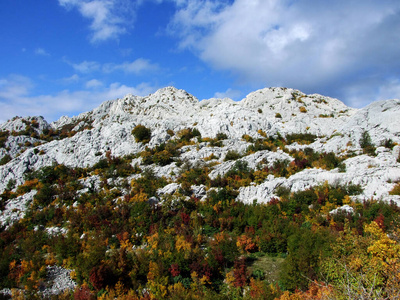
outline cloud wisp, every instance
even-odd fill
[[[127,33],[127,30],[132,24],[135,14],[134,6],[132,2],[128,0],[58,0],[59,4],[67,9],[77,9],[82,16],[91,21],[90,28],[92,32],[90,40],[93,43],[102,42],[111,39],[117,39],[123,34]]]
[[[123,71],[124,73],[140,75],[142,74],[159,70],[158,64],[152,63],[149,59],[139,58],[131,62],[127,61],[119,64],[111,63],[101,63],[94,61],[84,61],[80,63],[74,63],[67,61],[65,62],[72,66],[75,71],[82,73],[91,73],[99,71],[105,73],[110,73],[119,71]]]
[[[37,48],[36,50],[35,48],[35,53],[36,55],[45,56],[50,56],[50,55],[45,49],[41,48]]]

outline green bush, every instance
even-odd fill
[[[400,183],[399,183],[388,193],[391,195],[400,195]]]
[[[359,141],[360,146],[363,150],[363,153],[366,154],[371,155],[375,155],[375,147],[368,132],[364,130]]]
[[[397,144],[390,139],[385,139],[382,143],[381,145],[387,148],[392,149],[393,149],[393,147]]]
[[[4,165],[8,163],[12,159],[10,155],[6,154],[7,155],[4,155],[2,159],[0,161],[0,165]]]
[[[275,193],[278,197],[283,198],[281,197],[287,198],[289,197],[291,189],[284,186],[280,186],[276,188]]]
[[[197,128],[187,128],[180,130],[177,135],[180,139],[181,142],[189,142],[192,138],[197,137],[201,138],[201,134]]]
[[[339,166],[340,161],[338,157],[332,152],[330,152],[325,154],[324,155],[322,159],[322,160],[328,170],[334,169],[335,168]]]
[[[228,138],[228,136],[224,133],[220,133],[222,132],[218,133],[217,132],[216,139],[219,140],[223,140]]]
[[[294,142],[296,142],[300,144],[308,144],[312,143],[316,140],[317,136],[309,133],[295,133],[291,134],[287,134],[285,138],[286,138],[287,143],[290,144]]]
[[[241,158],[241,156],[237,151],[233,150],[229,150],[226,155],[224,159],[224,161],[235,160],[236,160],[240,158]]]
[[[138,125],[132,130],[132,134],[135,138],[136,142],[140,142],[144,143],[144,144],[149,142],[151,138],[151,130],[148,128],[142,125]]]
[[[9,134],[9,132],[7,131],[0,131],[0,148],[3,148],[5,146],[5,142],[7,141]]]

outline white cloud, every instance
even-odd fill
[[[144,72],[153,71],[158,69],[158,65],[156,64],[151,63],[148,59],[139,58],[132,62],[125,62],[121,64],[111,64],[111,63],[103,65],[103,71],[108,73],[111,72],[118,71],[120,70],[126,73],[129,73],[140,74]]]
[[[0,78],[0,100],[2,103],[4,99],[10,99],[14,97],[22,97],[28,94],[34,86],[33,82],[27,77],[15,74],[12,74],[5,78]]]
[[[92,80],[87,81],[85,85],[87,89],[88,88],[97,88],[103,86],[103,83],[100,81],[96,79],[92,79]]]
[[[229,98],[234,100],[238,100],[242,93],[238,90],[234,90],[230,88],[229,88],[224,92],[216,92],[214,96],[216,98],[221,98],[219,99],[225,98]]]
[[[106,86],[98,86],[93,90],[79,90],[75,91],[65,90],[55,94],[45,95],[32,95],[33,82],[29,78],[18,75],[13,75],[6,78],[0,78],[0,122],[3,122],[15,116],[27,116],[42,115],[49,121],[53,121],[64,115],[72,116],[93,109],[99,105],[104,101],[120,98],[124,96],[128,93],[141,96],[154,92],[158,88],[146,83],[141,83],[135,86],[129,86],[116,82]],[[96,81],[91,81],[92,85]]]
[[[400,78],[393,78],[385,80],[381,80],[377,78],[370,78],[368,79],[362,80],[349,86],[344,88],[344,95],[348,101],[348,105],[352,107],[360,108],[364,107],[372,102],[377,100],[400,99]]]
[[[308,0],[301,1],[283,0],[241,0],[227,1],[205,0],[175,0],[177,11],[169,26],[169,32],[178,37],[181,48],[192,49],[196,55],[216,69],[230,71],[238,76],[242,83],[251,84],[263,84],[267,86],[282,85],[312,91],[333,91],[332,87],[343,86],[342,94],[360,79],[370,76],[377,76],[383,79],[389,77],[400,77],[400,38],[396,29],[400,27],[400,2],[391,0],[373,1],[358,0],[354,1],[341,0],[328,2]]]
[[[395,78],[397,79],[393,79],[389,80],[379,87],[379,90],[377,98],[378,100],[395,99],[400,99],[400,78]]]
[[[80,79],[79,75],[75,74],[74,74],[69,77],[67,77],[60,80],[64,83],[70,84],[68,83],[71,83],[78,82]]]
[[[127,0],[58,0],[60,5],[68,9],[76,8],[84,18],[90,19],[91,23],[90,28],[92,32],[91,41],[92,43],[101,42],[110,39],[118,39],[119,36],[127,32],[127,28],[131,25],[134,18],[134,2]]]
[[[91,73],[91,72],[99,70],[101,66],[100,63],[93,61],[84,61],[82,62],[77,64],[75,63],[70,63],[75,70],[82,73]]]
[[[37,48],[36,50],[35,48],[35,54],[43,56],[50,56],[50,55],[45,49],[41,48]]]
[[[126,73],[132,73],[137,75],[157,70],[159,69],[159,66],[147,59],[139,58],[131,62],[124,62],[119,64],[111,63],[106,63],[102,64],[98,62],[94,61],[84,61],[80,63],[73,63],[65,61],[70,65],[77,71],[83,73],[91,73],[96,71],[100,71],[106,73],[110,73],[118,71],[122,71]]]

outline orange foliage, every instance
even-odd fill
[[[258,249],[256,242],[250,237],[246,235],[242,235],[237,238],[237,246],[240,250],[243,253],[247,253],[256,252]]]
[[[333,290],[332,286],[321,283],[315,281],[310,284],[310,285],[308,290],[303,292],[304,291],[295,291],[297,292],[291,294],[290,292],[286,291],[277,299],[282,300],[323,300],[334,299]]]

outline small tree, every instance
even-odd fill
[[[367,131],[363,131],[360,139],[359,142],[364,154],[374,155],[375,153],[375,147],[368,132]]]
[[[132,134],[135,138],[136,142],[148,143],[150,141],[151,137],[151,130],[148,128],[144,126],[139,124],[132,130]]]

